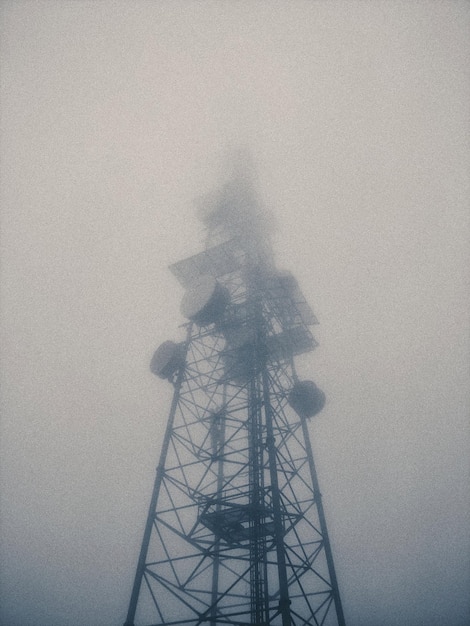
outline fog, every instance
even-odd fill
[[[241,147],[252,154],[260,205],[275,225],[270,233],[277,266],[293,272],[321,324],[314,331],[320,347],[298,359],[299,374],[314,379],[327,395],[326,408],[309,424],[347,626],[463,626],[470,622],[469,351],[469,4],[461,1],[182,1],[3,1],[1,8],[1,313],[2,317],[1,520],[1,623],[6,626],[113,626],[124,622],[171,393],[168,383],[152,377],[147,364],[160,342],[180,337],[182,289],[166,267],[201,250],[206,238],[200,199],[211,196],[227,173],[227,154]]]

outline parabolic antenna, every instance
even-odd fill
[[[187,290],[183,297],[181,305],[181,311],[184,316],[202,326],[210,324],[218,320],[223,314],[230,298],[228,290],[220,285],[215,278],[209,275],[204,275],[196,283]]]
[[[324,392],[319,389],[313,381],[298,381],[293,387],[288,397],[288,403],[301,418],[308,418],[312,417],[321,411],[325,404],[326,398]]]
[[[154,354],[151,360],[150,367],[151,372],[162,379],[167,379],[171,377],[184,362],[183,345],[174,343],[173,341],[166,341],[160,345]]]

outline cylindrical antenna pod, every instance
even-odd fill
[[[321,411],[325,404],[326,398],[324,392],[319,389],[313,381],[298,381],[293,387],[288,397],[288,403],[301,418],[308,418],[312,417]]]
[[[229,291],[217,282],[212,276],[207,275],[202,277],[196,284],[187,290],[183,297],[181,305],[181,311],[184,316],[201,326],[204,326],[216,322],[221,318],[230,299]]]
[[[166,341],[156,350],[151,360],[150,367],[151,372],[162,379],[169,379],[179,368],[184,362],[183,345],[174,343],[173,341]]]

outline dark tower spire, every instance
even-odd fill
[[[174,390],[125,626],[224,624],[268,626],[345,625],[307,424],[308,420],[322,409],[326,398],[312,381],[298,380],[293,357],[312,350],[317,346],[309,327],[317,321],[291,273],[277,271],[266,231],[266,215],[256,197],[252,174],[239,158],[230,181],[212,198],[206,199],[203,220],[208,227],[207,248],[199,254],[174,264],[170,269],[186,290],[180,310],[187,319],[186,336],[178,342],[164,342],[152,357],[151,370],[174,386]]]

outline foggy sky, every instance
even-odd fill
[[[1,312],[2,316],[1,521],[1,624],[7,626],[113,626],[124,622],[171,393],[168,383],[153,378],[147,366],[154,349],[166,339],[181,339],[180,288],[166,267],[201,250],[205,235],[197,200],[214,191],[225,173],[227,152],[242,146],[250,150],[257,168],[258,193],[275,224],[273,243],[278,268],[292,270],[321,323],[314,331],[320,347],[298,359],[299,374],[314,379],[327,395],[327,404],[310,428],[347,626],[463,626],[470,622],[469,364],[468,279],[469,257],[469,4],[461,1],[351,2],[164,1],[3,1],[1,8]]]

